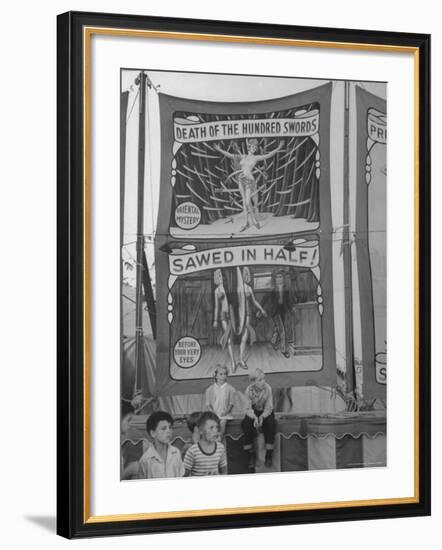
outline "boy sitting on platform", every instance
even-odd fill
[[[273,409],[273,405],[272,388],[265,381],[265,377],[264,373],[261,369],[257,369],[249,374],[250,385],[246,388],[245,393],[248,403],[246,410],[246,415],[242,422],[242,427],[244,435],[244,450],[249,454],[248,467],[250,472],[254,472],[255,468],[256,454],[254,446],[254,438],[258,431],[263,432],[266,449],[265,465],[268,469],[272,466],[273,454],[273,449],[275,434],[275,421]]]
[[[189,448],[184,459],[185,476],[201,476],[227,474],[227,462],[225,449],[223,444],[218,441],[219,435],[219,420],[216,414],[210,411],[206,411],[199,416],[198,425],[200,436],[200,440]]]
[[[165,478],[182,477],[184,474],[184,469],[180,451],[170,443],[173,431],[173,419],[171,415],[164,411],[156,411],[149,416],[146,422],[146,430],[152,441],[152,445],[148,448],[139,461],[138,479],[155,478]]]

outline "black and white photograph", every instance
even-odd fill
[[[279,545],[334,550],[353,545],[358,550],[435,548],[442,519],[442,398],[442,348],[438,347],[442,290],[437,273],[442,269],[441,162],[442,31],[435,2],[424,0],[417,5],[371,0],[366,6],[346,0],[318,0],[312,5],[289,2],[88,0],[20,1],[5,4],[2,33],[2,235],[3,391],[1,548],[27,550],[95,549],[270,550]]]
[[[387,83],[271,76],[160,71],[147,68],[120,70],[120,150],[121,328],[120,354],[121,376],[121,437],[121,480],[267,473],[366,468],[387,467]]]

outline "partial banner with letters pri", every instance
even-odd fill
[[[386,400],[387,368],[387,191],[387,110],[385,101],[360,87],[355,86],[357,134],[356,139],[356,158],[352,159],[356,165],[356,189],[355,228],[354,281],[357,281],[357,290],[353,292],[355,355],[355,378],[356,390],[368,398]]]
[[[206,388],[217,364],[227,365],[238,389],[247,386],[247,372],[260,367],[273,387],[304,385],[336,385],[335,330],[334,320],[330,178],[330,106],[332,87],[330,83],[291,96],[256,102],[223,103],[189,100],[160,94],[161,154],[161,177],[158,219],[155,238],[157,340],[156,395],[199,393]]]

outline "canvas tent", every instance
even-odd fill
[[[147,253],[155,257],[155,337],[152,330],[152,297],[142,292],[142,336],[137,330],[135,288],[123,284],[122,301],[123,326],[122,351],[122,399],[128,402],[140,394],[143,406],[125,441],[132,446],[142,440],[145,416],[153,406],[167,409],[178,419],[178,439],[184,443],[189,437],[179,419],[204,407],[203,392],[211,382],[214,362],[229,362],[228,339],[236,359],[247,327],[248,361],[253,369],[264,358],[266,376],[274,389],[278,426],[279,469],[283,470],[385,463],[385,411],[350,414],[342,394],[353,393],[384,408],[386,395],[385,225],[386,101],[352,83],[327,83],[302,92],[266,101],[233,103],[184,99],[160,93],[158,102],[161,130],[161,174],[159,182],[159,208],[155,235],[151,235]],[[269,155],[256,174],[256,192],[260,223],[243,229],[237,158],[247,154],[248,140],[256,140],[261,156]],[[292,309],[284,320],[288,358],[273,346],[276,274],[281,274]],[[212,326],[216,312],[216,270],[220,271],[229,304],[229,329]],[[247,371],[239,367],[231,378],[239,395],[234,412],[237,420],[244,412],[241,394],[248,382]],[[239,462],[240,426],[236,420],[228,426],[227,438],[233,465]],[[258,320],[248,317],[247,284],[267,314]],[[349,131],[356,132],[352,147],[335,147],[336,140],[348,140]],[[336,153],[345,150],[349,156],[346,171]],[[336,197],[346,196],[347,207],[336,209]],[[288,466],[295,448],[300,464]]]

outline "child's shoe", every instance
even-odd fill
[[[272,466],[273,452],[270,448],[266,451],[265,460],[265,466],[266,468],[270,468]]]
[[[255,473],[255,469],[256,457],[255,452],[249,452],[248,455],[249,455],[248,460],[247,466],[249,474],[250,473]]]

